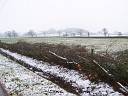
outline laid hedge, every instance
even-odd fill
[[[120,82],[124,84],[125,85],[127,85],[128,81],[128,50],[123,51],[115,53],[114,54],[114,55],[107,54],[103,56],[100,54],[96,54],[94,53],[92,57],[92,53],[91,55],[90,50],[85,47],[87,46],[83,46],[77,45],[79,46],[71,45],[73,46],[68,46],[61,44],[56,44],[38,43],[32,44],[24,42],[18,42],[14,44],[12,44],[0,43],[0,47],[7,49],[11,51],[16,52],[20,54],[34,58],[40,60],[51,63],[52,64],[56,64],[67,68],[76,70],[81,72],[87,75],[90,80],[97,81],[102,80],[106,81],[108,80],[104,73],[98,68],[93,64],[91,60],[94,59],[104,68],[110,73],[113,74],[115,80]],[[79,70],[75,64],[66,64],[65,62],[61,61],[60,61],[50,54],[49,55],[49,51],[51,51],[55,53],[60,56],[65,57],[69,60],[67,61],[72,61],[76,62],[81,66],[81,70]],[[82,58],[80,57],[84,57],[84,59]]]

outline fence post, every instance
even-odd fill
[[[95,49],[91,48],[91,57],[95,56],[94,55],[94,50]]]

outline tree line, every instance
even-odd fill
[[[72,37],[79,36],[80,37],[85,36],[85,34],[84,36],[82,31],[79,31],[75,33],[70,33],[66,32],[62,34],[62,32],[61,31],[57,31],[58,36],[61,37]],[[14,37],[19,37],[20,36],[19,33],[14,30],[10,31],[8,31],[3,34],[7,37],[11,37],[9,38]],[[30,30],[24,34],[23,33],[23,37],[37,37],[38,34],[33,30]],[[109,31],[105,28],[104,28],[101,30],[104,37],[109,37],[110,36]],[[91,37],[91,33],[92,32],[86,31],[86,37]],[[122,36],[123,35],[122,32],[118,32],[117,31],[116,36]],[[46,32],[42,32],[43,36],[44,37],[45,37],[47,33]]]

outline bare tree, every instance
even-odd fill
[[[118,36],[122,36],[122,32],[118,32]]]
[[[87,34],[89,38],[90,36],[90,32],[88,30]]]
[[[78,31],[78,35],[81,36],[83,35],[81,31]]]
[[[5,31],[5,36],[10,37],[11,37],[11,31],[7,31],[6,33]]]
[[[18,35],[18,34],[14,29],[11,33],[12,37],[17,37]]]
[[[77,35],[75,33],[71,33],[71,36],[74,37]]]
[[[33,30],[29,30],[26,34],[27,36],[34,37],[38,35],[33,31]]]
[[[102,29],[102,30],[105,37],[108,35],[108,30],[105,28]]]
[[[6,36],[11,38],[12,37],[17,37],[18,35],[18,34],[14,29],[13,31],[9,31],[5,32],[5,34]]]
[[[105,45],[105,51],[106,55],[110,53],[111,52],[112,52],[114,46],[116,46],[117,42],[118,44],[117,40],[110,39],[109,43]]]
[[[63,35],[64,37],[68,37],[69,36],[67,32],[66,31]]]

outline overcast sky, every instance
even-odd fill
[[[27,30],[32,29],[36,31],[46,30],[51,28],[60,29],[69,28],[74,27],[81,28],[95,32],[99,31],[104,27],[109,28],[107,29],[111,32],[116,31],[128,32],[128,0],[0,0],[0,31],[5,31],[14,29],[14,30],[22,32],[25,31],[29,31]]]

